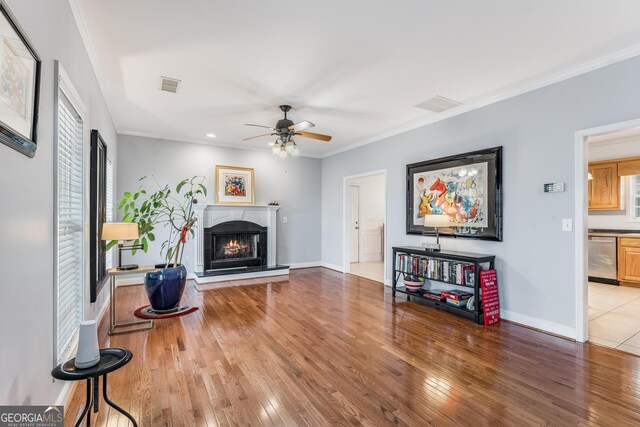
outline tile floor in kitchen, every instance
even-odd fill
[[[636,288],[624,286],[616,286],[591,282],[588,284],[589,300],[589,341],[593,343],[622,350],[640,356],[640,288]]]
[[[350,273],[357,276],[364,277],[376,281],[380,282],[384,282],[384,261],[372,261],[374,262],[352,263],[350,265]]]

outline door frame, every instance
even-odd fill
[[[587,138],[591,136],[619,131],[628,128],[640,126],[640,118],[597,127],[580,130],[575,132],[575,159],[574,168],[575,196],[574,201],[575,235],[574,245],[575,255],[574,275],[575,279],[575,339],[579,342],[586,342],[588,338],[588,279],[587,270],[588,250],[587,245],[588,223],[588,203],[587,195],[588,187],[587,180],[588,158],[588,149]]]
[[[349,185],[349,180],[359,178],[376,175],[383,175],[384,179],[384,214],[383,221],[384,225],[383,238],[384,245],[388,240],[386,235],[388,230],[387,221],[387,207],[388,203],[387,196],[387,169],[382,169],[343,177],[343,231],[342,235],[343,243],[343,273],[350,273],[350,255],[349,246],[350,242],[348,236],[349,230],[348,217],[349,219],[348,210],[349,209],[347,188]],[[383,285],[390,286],[391,280],[387,278],[388,257],[384,246],[382,249],[383,255],[383,266],[384,270],[383,281]]]
[[[353,217],[353,212],[352,199],[349,197],[346,199],[348,203],[347,216],[347,220],[349,223],[347,230],[350,231],[347,236],[349,240],[347,245],[348,249],[348,254],[349,264],[354,262],[350,260],[353,258],[353,246],[352,248],[353,243],[354,235],[357,235],[357,258],[359,263],[360,255],[360,218],[359,214],[360,208],[360,186],[353,184],[348,184],[347,189],[348,192],[352,192],[356,189],[358,196],[358,204],[357,209],[358,213],[357,217],[358,229],[356,234],[351,226],[352,226],[354,218]]]

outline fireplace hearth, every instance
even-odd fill
[[[204,229],[204,266],[205,272],[234,269],[244,269],[252,267],[266,266],[268,257],[267,228],[248,221],[227,221]]]

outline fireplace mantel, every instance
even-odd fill
[[[258,206],[201,204],[197,204],[193,206],[197,220],[194,240],[195,248],[194,271],[200,273],[204,272],[204,253],[203,249],[204,229],[229,221],[239,220],[251,222],[268,228],[267,234],[268,254],[267,263],[268,267],[276,267],[276,262],[277,212],[280,206]]]

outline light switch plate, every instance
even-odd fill
[[[571,232],[572,230],[572,219],[568,219],[566,218],[562,220],[562,231],[565,232]]]
[[[286,224],[287,222],[288,224],[288,219],[285,215],[282,220],[284,221],[282,222]]]

